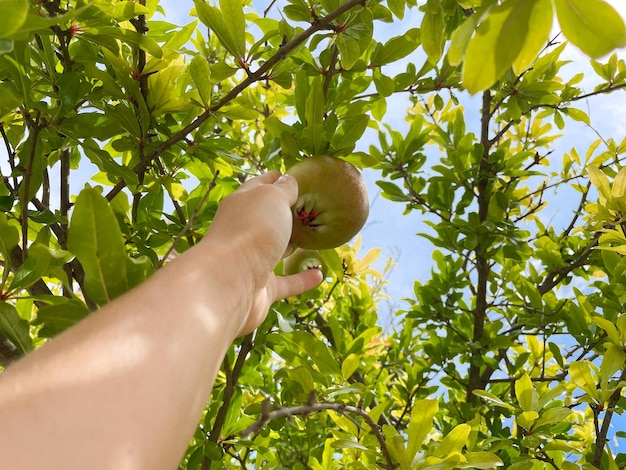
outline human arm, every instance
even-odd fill
[[[173,469],[177,467],[199,419],[224,356],[235,337],[251,331],[261,323],[275,300],[310,289],[321,281],[321,274],[314,269],[286,278],[274,276],[273,269],[287,249],[291,232],[291,214],[289,208],[296,200],[297,186],[292,177],[278,180],[278,172],[270,172],[247,182],[223,201],[206,237],[140,286],[117,299],[8,369],[0,377],[0,427],[3,431],[0,448],[4,466],[15,469]]]

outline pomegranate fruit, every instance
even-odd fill
[[[327,275],[328,268],[326,264],[323,260],[319,251],[315,250],[296,248],[292,253],[283,260],[283,275],[287,275],[296,274],[307,269],[319,269],[325,278]]]
[[[304,159],[286,171],[297,180],[299,190],[298,199],[292,208],[293,224],[291,242],[298,247],[317,250],[334,248],[348,242],[364,225],[369,214],[369,204],[365,181],[359,171],[351,164],[338,158],[324,155],[319,155]]]

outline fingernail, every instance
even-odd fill
[[[275,183],[278,184],[282,184],[290,181],[294,178],[291,175],[287,174],[283,174],[277,179]]]

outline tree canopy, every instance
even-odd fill
[[[613,426],[626,407],[623,391],[626,381],[626,225],[626,135],[601,135],[588,146],[555,153],[560,134],[575,121],[595,130],[585,104],[606,93],[621,99],[626,83],[626,64],[614,50],[626,46],[625,21],[603,0],[274,0],[262,12],[247,0],[194,1],[193,19],[181,26],[170,23],[158,0],[0,0],[0,135],[4,149],[0,187],[0,364],[5,367],[142,281],[203,237],[221,200],[252,175],[274,168],[282,171],[309,155],[327,154],[375,172],[381,195],[422,218],[423,226],[412,228],[431,248],[423,257],[433,263],[428,280],[414,282],[413,295],[393,310],[393,329],[381,324],[387,270],[373,267],[381,250],[360,250],[361,240],[322,253],[330,268],[325,283],[307,294],[274,304],[264,325],[232,346],[180,468],[409,469],[439,468],[614,469],[626,467],[626,453],[618,452],[626,433]],[[589,56],[592,73],[567,73],[563,56],[568,42]],[[554,224],[542,216],[548,203],[565,204],[564,224]],[[407,131],[392,128],[386,119],[398,114],[396,97],[405,103]],[[404,29],[403,17],[418,12],[419,21]],[[465,107],[470,95],[481,102],[478,111]],[[380,27],[398,25],[391,36],[380,34]],[[366,149],[362,144],[365,134],[374,138]]]

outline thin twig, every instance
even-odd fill
[[[159,261],[159,267],[162,267],[165,262],[175,249],[178,244],[182,238],[189,230],[199,215],[204,205],[208,199],[211,192],[216,185],[216,182],[219,175],[219,171],[220,170],[216,171],[212,180],[209,185],[209,186],[202,199],[196,207],[193,213],[175,239],[163,258]]]

